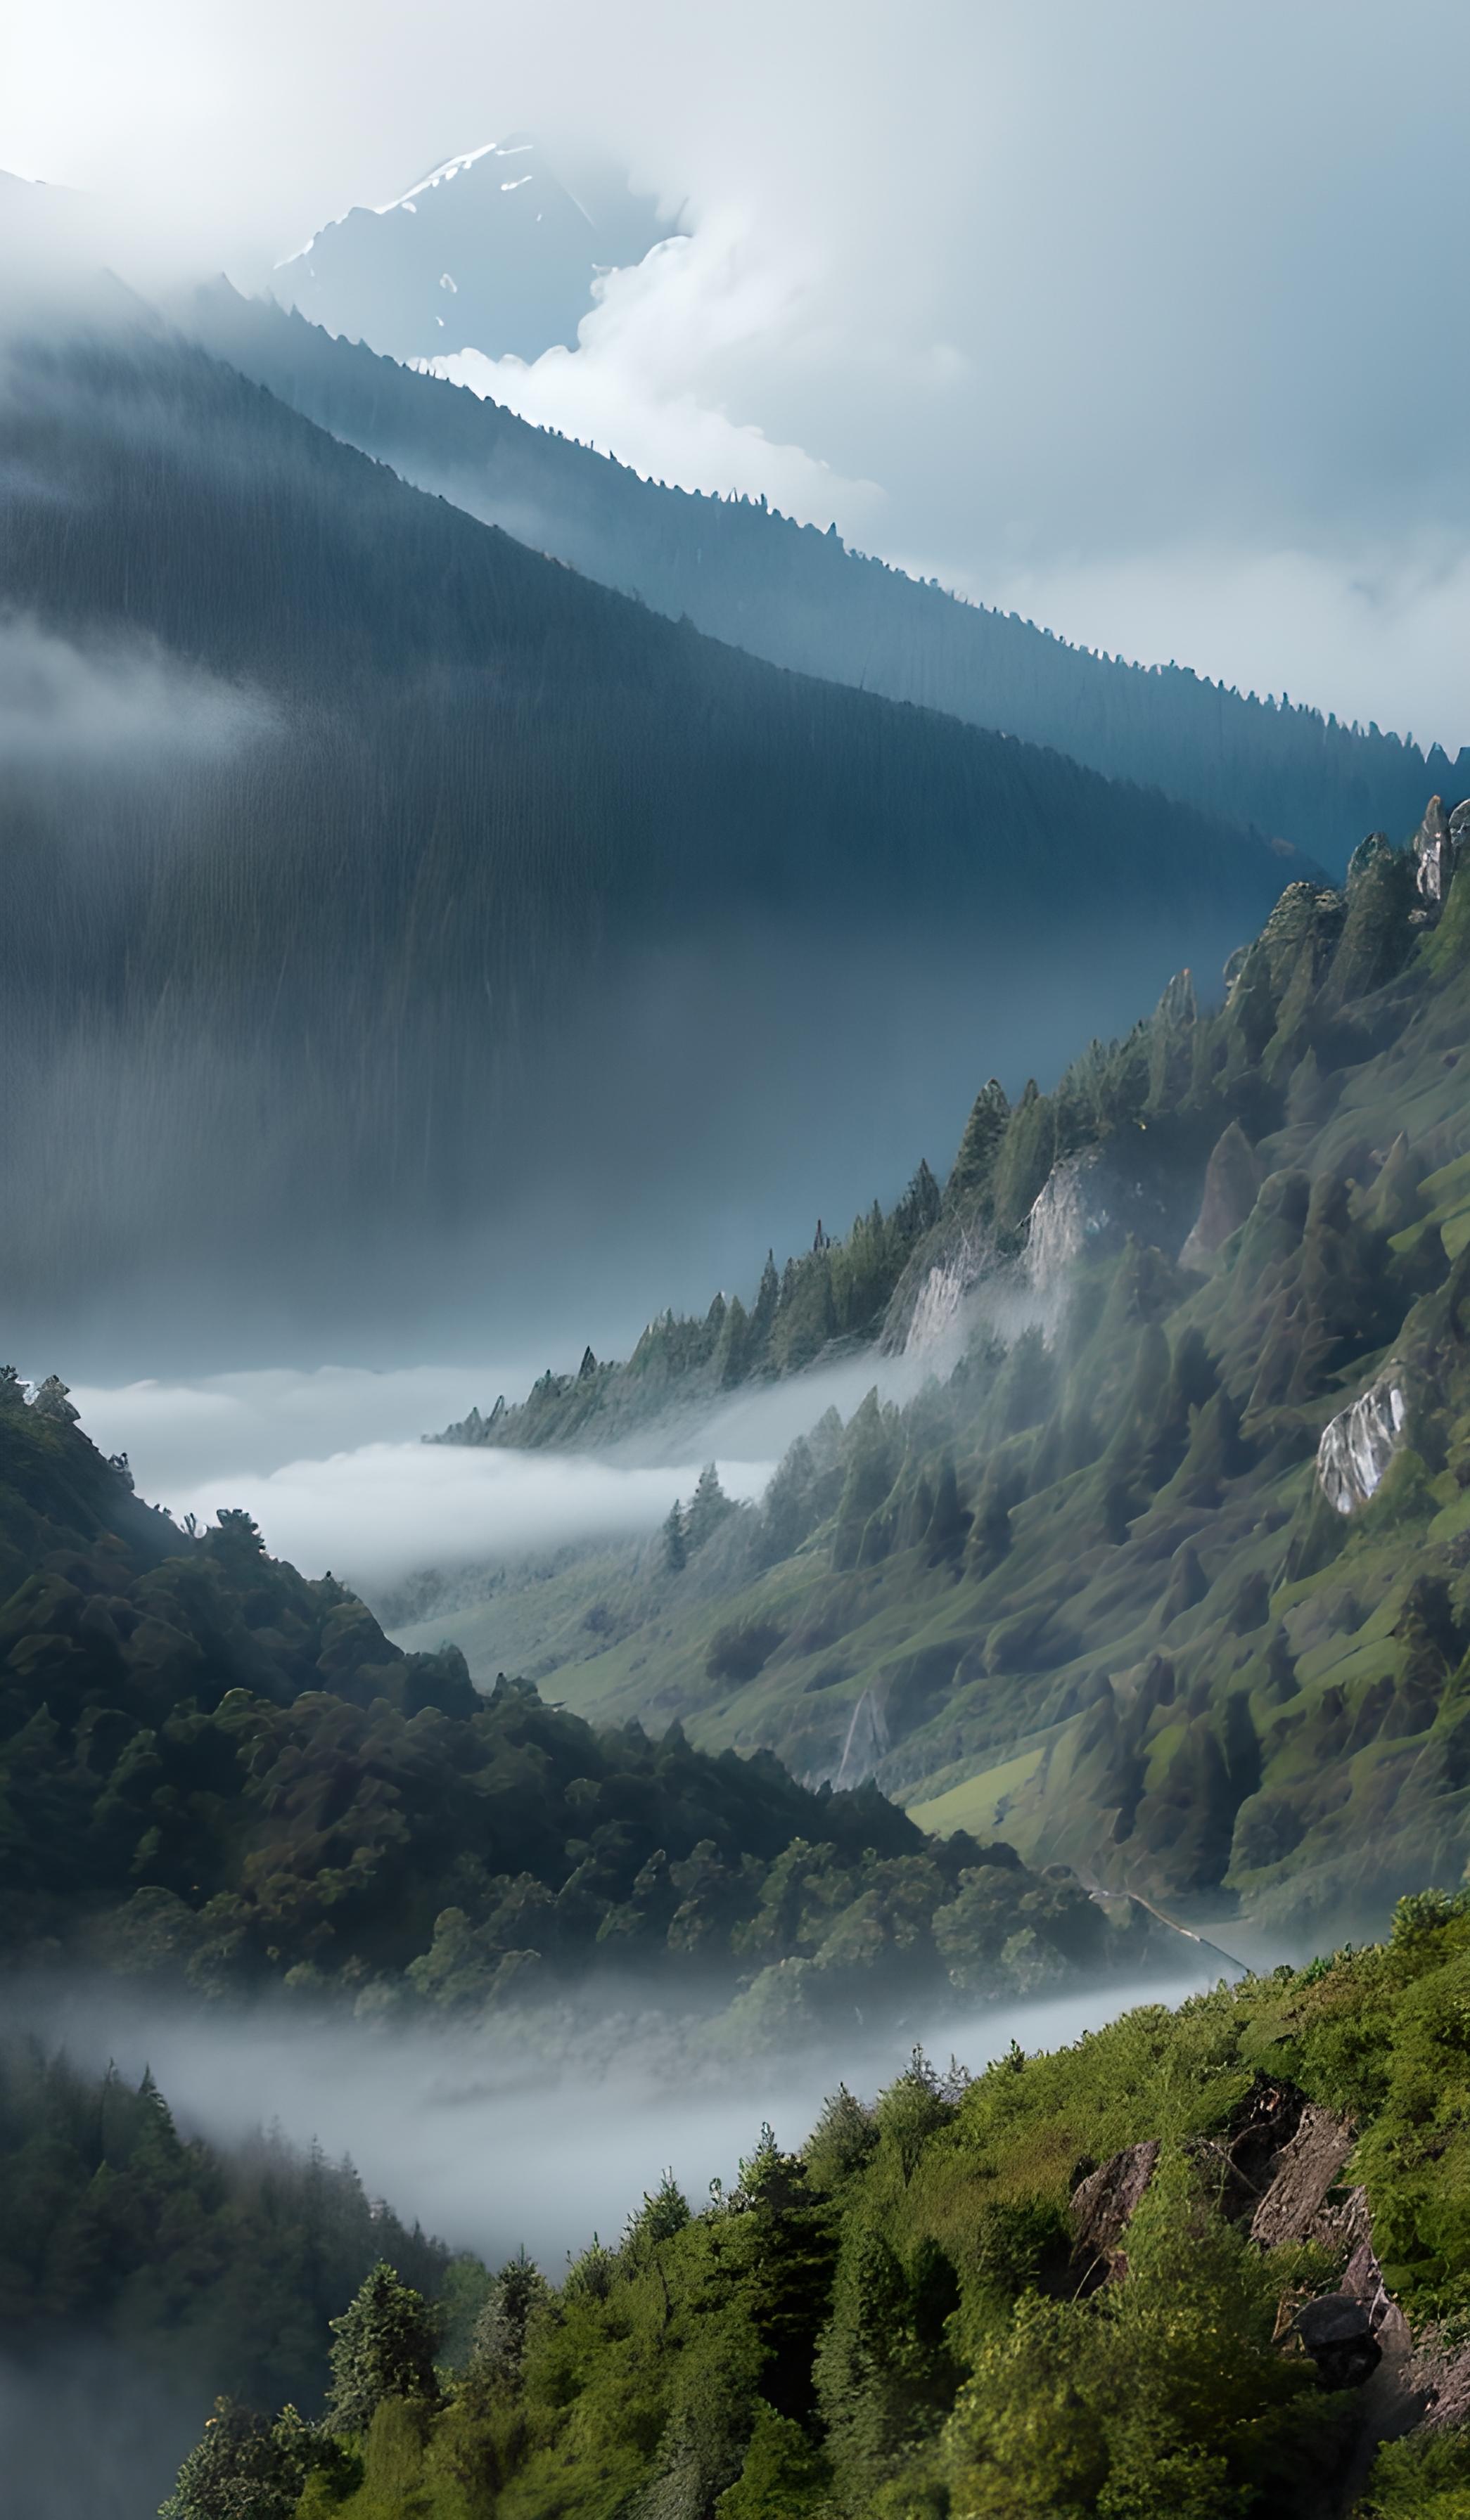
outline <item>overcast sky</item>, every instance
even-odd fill
[[[169,238],[179,261],[253,282],[350,203],[387,202],[439,159],[519,126],[598,141],[686,216],[692,238],[612,284],[573,351],[486,380],[524,408],[671,478],[758,489],[944,583],[1022,608],[1091,644],[1200,667],[1454,744],[1470,739],[1469,184],[1459,144],[1470,29],[1464,0],[712,0],[416,1],[269,0],[59,0],[7,13],[0,59],[0,166],[102,193]]]

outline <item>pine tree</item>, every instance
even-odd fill
[[[721,1488],[715,1463],[712,1462],[702,1471],[693,1497],[684,1518],[683,1533],[686,1550],[691,1554],[697,1552],[735,1508]]]
[[[972,1108],[946,1188],[946,1195],[951,1201],[961,1195],[974,1198],[988,1214],[990,1188],[996,1158],[1010,1116],[1010,1105],[1002,1085],[992,1076],[982,1089]]]
[[[438,2395],[434,2360],[437,2339],[437,2319],[420,2293],[400,2282],[393,2269],[381,2260],[372,2270],[344,2315],[329,2321],[334,2337],[331,2355],[330,2421],[338,2431],[350,2434],[365,2433],[379,2405],[390,2396],[432,2401]]]
[[[749,1371],[765,1360],[780,1301],[781,1283],[774,1262],[773,1252],[768,1251],[751,1319],[747,1354]]]
[[[501,2379],[513,2387],[519,2383],[533,2317],[551,2301],[550,2286],[523,2247],[496,2274],[477,2322],[472,2349],[472,2371],[479,2379]]]
[[[676,1499],[663,1527],[663,1533],[666,1566],[670,1573],[676,1574],[682,1572],[687,1562],[687,1545],[683,1512],[680,1502]]]

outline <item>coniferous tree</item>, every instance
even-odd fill
[[[981,1090],[972,1108],[948,1181],[946,1194],[951,1198],[961,1195],[971,1196],[988,1209],[994,1166],[1010,1116],[1010,1102],[999,1081],[991,1077]]]
[[[332,2321],[330,2420],[344,2434],[365,2433],[379,2405],[391,2396],[432,2403],[438,2394],[435,2365],[438,2321],[421,2294],[400,2282],[393,2269],[381,2260],[368,2275],[345,2312]]]
[[[711,1462],[702,1472],[684,1517],[683,1534],[687,1552],[691,1554],[697,1552],[735,1508],[720,1485],[716,1465]]]

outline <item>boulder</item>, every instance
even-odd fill
[[[1330,2389],[1359,2388],[1369,2380],[1382,2359],[1382,2350],[1373,2332],[1369,2313],[1364,2303],[1342,2291],[1305,2303],[1296,2314],[1295,2327],[1305,2349],[1315,2364],[1320,2386]]]

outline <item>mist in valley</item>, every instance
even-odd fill
[[[1219,1958],[1202,1952],[1195,1966],[1029,2003],[967,2007],[958,2001],[879,2032],[854,2018],[844,2033],[764,2055],[719,2041],[708,2010],[653,2011],[635,1989],[598,1986],[547,2011],[472,2030],[374,2025],[269,1999],[244,2009],[173,2004],[114,1980],[69,1980],[10,1988],[0,2007],[0,2038],[32,2037],[95,2073],[111,2066],[135,2085],[150,2068],[180,2131],[229,2155],[266,2132],[300,2152],[318,2141],[333,2160],[348,2156],[370,2198],[384,2198],[398,2217],[496,2268],[524,2246],[554,2284],[596,2236],[609,2246],[667,2170],[698,2213],[716,2180],[730,2190],[766,2123],[784,2149],[798,2150],[840,2082],[867,2101],[905,2067],[916,2043],[939,2068],[979,2073],[1017,2044],[1033,2052],[1072,2042],[1137,2003],[1172,2004],[1219,1978]],[[83,2338],[0,2357],[0,2466],[28,2520],[148,2520],[208,2411],[208,2383],[190,2381],[187,2332],[166,2367],[137,2359],[121,2341]]]

